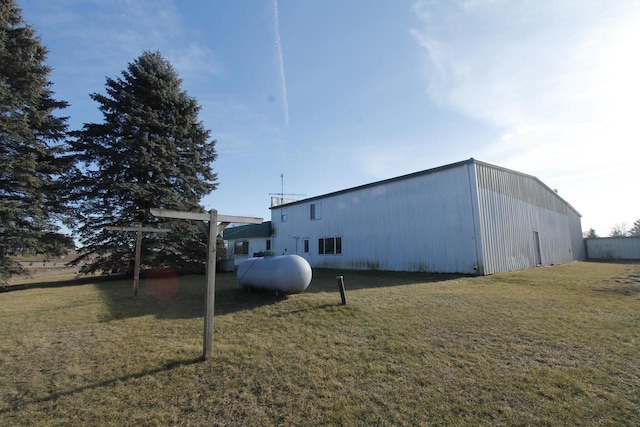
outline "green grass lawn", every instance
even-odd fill
[[[640,264],[571,263],[566,265],[479,277],[401,273],[314,270],[313,281],[306,293],[281,298],[268,293],[248,292],[239,287],[233,274],[217,274],[214,356],[201,362],[205,276],[143,279],[139,298],[131,297],[132,281],[97,281],[90,278],[68,282],[31,283],[21,289],[0,294],[0,425],[498,425],[640,425]],[[348,304],[341,306],[335,275],[344,274]]]

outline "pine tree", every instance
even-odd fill
[[[80,260],[88,257],[93,261],[83,270],[108,272],[116,269],[131,268],[135,235],[105,231],[103,226],[129,226],[157,224],[171,228],[172,232],[166,235],[150,234],[144,240],[143,265],[166,266],[182,270],[195,267],[203,268],[206,252],[206,237],[194,225],[184,221],[169,221],[151,217],[146,213],[149,208],[160,208],[186,211],[204,211],[199,203],[202,197],[216,188],[216,175],[211,168],[211,163],[216,159],[215,142],[198,118],[200,107],[181,87],[182,83],[170,63],[157,52],[145,52],[128,66],[119,78],[106,80],[106,95],[94,93],[89,96],[98,103],[103,116],[103,123],[86,123],[82,130],[74,133],[74,140],[70,142],[76,156],[78,168],[70,179],[79,220],[75,227],[79,234],[86,253]]]
[[[0,282],[4,282],[10,275],[21,271],[20,265],[7,258],[12,254],[26,251],[46,253],[49,247],[44,238],[47,233],[55,233],[58,228],[55,223],[64,210],[60,190],[60,174],[67,169],[64,140],[67,129],[67,118],[54,116],[53,111],[67,107],[67,102],[54,100],[48,76],[51,70],[45,63],[47,50],[36,35],[34,29],[24,22],[19,8],[13,0],[3,0],[0,5]]]
[[[640,237],[640,218],[633,223],[633,224],[630,230],[629,231],[629,236],[633,236],[636,237],[636,236]]]
[[[584,238],[597,238],[599,237],[596,232],[594,228],[590,228],[587,232],[584,233]]]

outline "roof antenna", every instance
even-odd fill
[[[285,199],[284,196],[299,196],[303,197],[307,194],[289,193],[284,193],[284,174],[280,173],[281,183],[281,193],[269,193],[269,195],[274,196],[279,196],[278,198],[274,197],[271,198],[271,207],[277,206],[282,204],[287,203],[294,201],[293,199]]]

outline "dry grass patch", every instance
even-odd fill
[[[636,425],[640,422],[639,372],[640,298],[640,265],[575,263],[478,278],[421,274],[314,270],[314,279],[307,293],[284,298],[240,289],[232,273],[217,276],[214,358],[203,362],[198,359],[202,352],[204,276],[172,277],[143,282],[141,296],[132,298],[130,280],[30,288],[0,294],[0,320],[4,328],[0,341],[0,425],[64,424],[69,425],[217,425],[240,424],[260,425],[431,424],[514,425],[571,424]],[[348,305],[341,307],[335,277],[337,273],[345,275]]]

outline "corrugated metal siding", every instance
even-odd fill
[[[543,266],[573,261],[580,258],[582,245],[577,245],[576,234],[580,228],[580,216],[560,198],[536,179],[532,177],[484,164],[475,164],[478,184],[479,214],[482,232],[482,247],[485,275],[503,271],[511,271],[536,266],[539,260]],[[538,235],[540,250],[540,259],[538,260],[535,231]]]
[[[469,164],[466,167],[469,184],[469,188],[471,203],[472,216],[474,235],[474,241],[476,257],[475,269],[475,274],[482,275],[486,274],[484,264],[485,264],[484,257],[482,235],[482,224],[480,220],[480,211],[478,186],[476,170],[476,164]]]
[[[572,253],[574,261],[584,261],[587,259],[587,255],[583,236],[582,231],[581,217],[575,213],[570,211],[567,216],[568,227],[571,237]]]
[[[478,186],[510,197],[548,210],[552,210],[565,215],[568,207],[567,203],[551,190],[534,177],[486,164],[481,163],[477,163],[476,168],[477,172]]]
[[[640,260],[640,237],[614,237],[610,238],[605,238],[585,239],[585,243],[587,248],[588,258],[592,260],[605,260],[609,259],[630,260]]]
[[[456,272],[474,274],[477,270],[477,257],[473,210],[474,200],[470,186],[469,171],[473,164],[461,164],[460,166],[402,180],[385,182],[378,185],[313,199],[307,202],[272,209],[272,222],[274,230],[274,250],[281,253],[297,253],[307,258],[313,267],[407,271]],[[318,238],[342,237],[342,253],[338,255],[318,255]],[[310,203],[322,203],[322,219],[310,220]],[[288,221],[280,222],[282,208],[288,210]],[[310,253],[303,253],[303,241],[309,239]]]
[[[585,259],[584,246],[582,242],[580,216],[577,211],[535,177],[472,160],[367,185],[272,208],[272,222],[274,230],[273,249],[281,253],[297,253],[306,257],[313,267],[410,271],[455,272],[474,274],[489,274],[532,267],[538,264],[536,236],[539,242],[540,264],[547,265]],[[318,238],[341,237],[343,253],[339,255],[318,255]],[[321,203],[322,218],[315,220],[310,219],[311,203]],[[305,239],[309,241],[310,251],[303,253]],[[281,222],[281,213],[286,208],[287,222]]]

